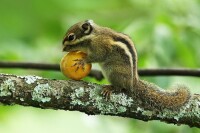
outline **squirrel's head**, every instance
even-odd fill
[[[91,40],[93,30],[93,26],[94,24],[92,20],[85,20],[87,21],[80,22],[75,24],[69,28],[63,40],[63,51],[69,52],[72,51],[79,50],[84,52],[86,49],[87,45],[89,45]]]

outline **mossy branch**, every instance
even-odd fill
[[[141,106],[142,104],[138,100],[128,96],[124,93],[112,94],[110,99],[108,101],[100,95],[101,89],[102,91],[102,86],[97,84],[81,81],[65,80],[45,79],[40,77],[34,76],[18,76],[14,75],[0,74],[0,102],[5,105],[10,105],[17,104],[25,106],[31,106],[44,109],[50,109],[74,110],[84,112],[90,115],[97,115],[99,114],[125,117],[139,119],[145,121],[154,120],[158,120],[179,125],[184,124],[188,125],[192,127],[196,127],[200,128],[200,94],[194,94],[188,104],[182,107],[179,111],[166,110],[159,111],[155,109],[147,110],[146,107]]]

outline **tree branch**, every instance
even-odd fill
[[[157,120],[164,121],[168,123],[181,124],[186,124],[192,127],[194,126],[200,128],[200,94],[194,94],[188,104],[184,106],[179,110],[174,111],[165,109],[166,110],[160,111],[154,109],[148,110],[144,108],[140,102],[132,97],[130,97],[123,93],[112,93],[110,100],[105,100],[100,94],[101,89],[102,91],[102,86],[97,84],[81,81],[67,80],[60,80],[44,79],[40,77],[34,76],[19,76],[3,74],[0,74],[0,102],[5,105],[10,105],[17,104],[25,106],[31,106],[44,109],[51,109],[74,110],[84,112],[90,115],[99,115],[97,114],[108,115],[126,117],[138,119],[145,121],[153,120]]]
[[[140,69],[138,72],[140,76],[193,76],[200,77],[200,69]],[[0,68],[13,68],[30,69],[43,70],[47,70],[60,71],[60,67],[59,64],[50,64],[36,63],[32,63],[14,62],[0,62]],[[97,80],[101,80],[103,79],[103,75],[102,75],[101,71],[96,70],[92,70],[89,75],[90,76],[96,78]]]
[[[60,71],[60,67],[59,64],[51,64],[37,63],[33,63],[17,62],[0,62],[0,68],[14,68],[29,69],[43,70],[47,70],[49,71],[51,70],[56,71]],[[102,75],[101,71],[96,70],[92,70],[89,74],[88,76],[93,77],[100,81],[101,80],[103,79],[103,75]]]

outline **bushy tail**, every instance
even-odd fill
[[[156,85],[152,83],[146,82],[148,81],[139,80],[136,86],[135,91],[137,98],[141,99],[142,103],[142,104],[146,104],[143,106],[150,108],[156,108],[160,110],[165,109],[177,110],[188,102],[191,96],[189,91],[187,87],[185,86],[180,85],[175,88],[176,89],[168,90],[164,90]]]

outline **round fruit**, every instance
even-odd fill
[[[80,51],[72,51],[74,52],[70,52],[63,57],[60,63],[60,67],[63,74],[69,78],[76,80],[79,80],[83,78],[88,75],[91,69],[92,65],[90,64],[88,64],[83,61],[84,59],[85,57],[86,59],[87,54]]]

